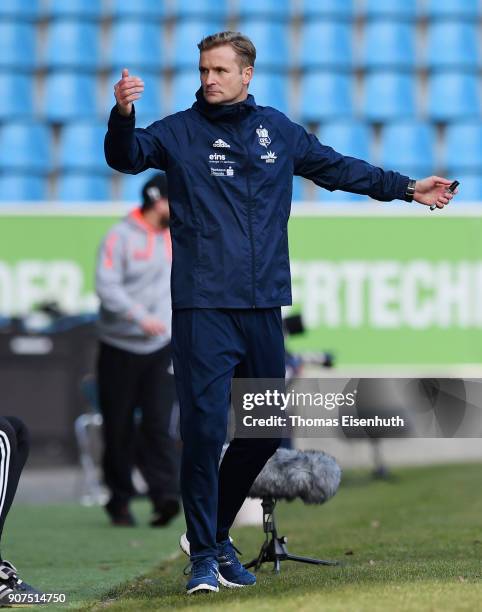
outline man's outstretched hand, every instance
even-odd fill
[[[121,80],[114,85],[114,92],[117,103],[117,106],[120,114],[127,117],[130,116],[132,109],[132,103],[136,100],[140,99],[141,95],[144,90],[144,82],[139,77],[129,76],[128,68],[122,69],[122,75]]]
[[[432,176],[416,181],[416,187],[414,196],[414,200],[422,204],[430,206],[434,204],[439,208],[443,208],[453,197],[457,193],[456,189],[454,194],[445,191],[451,185],[452,181],[438,176]]]

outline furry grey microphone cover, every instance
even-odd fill
[[[306,504],[322,504],[335,495],[341,481],[341,469],[333,457],[320,451],[309,450],[305,451],[280,448],[269,460],[259,475],[251,488],[249,496],[258,498],[267,497],[291,500],[300,497]]]

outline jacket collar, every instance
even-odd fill
[[[137,208],[129,213],[128,217],[133,223],[141,228],[149,234],[159,234],[163,232],[163,228],[155,228],[145,221],[140,208]]]
[[[202,88],[199,88],[196,94],[196,101],[192,107],[212,121],[236,121],[244,117],[251,111],[258,109],[253,96],[249,93],[247,99],[237,103],[226,105],[208,103],[205,99],[202,92]]]

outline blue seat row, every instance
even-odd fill
[[[350,24],[334,20],[314,19],[302,26],[299,39],[298,52],[292,52],[290,44],[290,29],[286,23],[255,20],[241,21],[240,29],[251,37],[257,48],[257,68],[285,70],[287,66],[309,68],[351,69],[355,66],[367,70],[383,68],[427,68],[433,70],[448,68],[476,69],[482,65],[477,24],[472,22],[435,21],[428,29],[423,52],[417,53],[417,36],[413,24],[384,20],[369,22],[364,29],[363,40],[359,53],[355,56],[354,45],[354,30]],[[0,22],[0,67],[31,70],[41,67],[50,69],[69,68],[92,70],[109,68],[118,69],[127,65],[146,70],[194,68],[198,61],[197,43],[204,36],[223,29],[225,23],[220,19],[185,21],[174,28],[170,44],[166,45],[166,32],[163,26],[141,20],[116,22],[112,27],[105,55],[101,53],[101,27],[93,22],[80,22],[72,18],[53,21],[47,28],[45,45],[41,54],[37,53],[37,33],[34,24],[8,21]]]
[[[112,177],[103,175],[96,175],[91,173],[68,173],[60,175],[57,180],[49,185],[48,179],[38,176],[19,173],[0,174],[0,204],[6,204],[24,201],[36,201],[41,202],[51,200],[64,202],[68,204],[74,202],[108,202],[114,199],[129,202],[139,202],[142,185],[149,179],[149,173],[145,173],[135,176],[120,176],[120,191],[116,195],[114,191]],[[294,177],[293,186],[293,201],[318,200],[322,202],[336,202],[337,204],[361,202],[369,203],[370,199],[366,197],[341,191],[330,192],[315,187],[311,182],[299,177]],[[469,202],[479,203],[482,199],[482,175],[478,173],[460,173],[456,175],[460,182],[458,201],[462,203]]]
[[[105,17],[140,17],[154,19],[194,17],[209,18],[219,16],[228,17],[257,16],[272,19],[287,20],[294,16],[310,19],[314,16],[333,17],[348,19],[363,16],[370,18],[389,17],[412,20],[422,16],[433,18],[460,18],[473,19],[481,16],[481,7],[477,0],[382,0],[364,0],[358,4],[355,0],[302,0],[298,2],[287,0],[239,0],[234,4],[226,0],[174,0],[170,3],[163,0],[104,0],[43,0],[2,0],[0,7],[0,18],[5,16],[31,20],[69,16],[97,19]]]
[[[318,130],[319,140],[344,154],[363,159],[384,167],[419,176],[433,173],[436,168],[443,168],[455,174],[462,172],[482,172],[482,121],[461,121],[447,126],[442,146],[438,144],[435,125],[419,121],[397,121],[383,127],[376,151],[373,147],[377,140],[370,124],[355,120],[326,122]],[[0,128],[0,166],[2,170],[11,172],[28,171],[33,174],[47,174],[54,170],[64,173],[93,172],[97,174],[107,174],[111,172],[105,162],[103,144],[106,127],[105,123],[82,120],[67,125],[62,129],[58,146],[54,147],[51,128],[41,122],[9,122]]]
[[[305,123],[317,123],[336,118],[358,116],[376,123],[420,116],[442,123],[467,118],[478,118],[481,114],[479,75],[452,70],[437,72],[430,77],[422,105],[418,104],[418,90],[421,84],[414,74],[384,70],[370,72],[364,78],[362,96],[355,96],[355,80],[348,74],[313,70],[302,76],[296,100],[293,93],[293,81],[280,74],[258,70],[250,89],[260,105],[274,106]],[[0,120],[38,116],[54,123],[63,123],[82,118],[105,117],[114,103],[112,85],[120,79],[119,71],[110,74],[107,88],[101,89],[97,75],[65,71],[48,74],[43,81],[43,95],[34,103],[35,90],[32,78],[26,75],[0,72],[0,86],[3,92],[3,99],[0,108]],[[143,76],[146,90],[136,106],[139,122],[149,123],[169,113],[181,110],[192,105],[195,93],[200,85],[199,72],[188,70],[175,73],[169,89],[166,81],[154,73],[146,72]],[[170,99],[165,94],[171,89]]]

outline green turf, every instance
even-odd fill
[[[66,593],[69,606],[55,606],[55,608],[78,607],[83,602],[100,598],[108,589],[150,570],[158,562],[169,557],[178,550],[178,536],[184,525],[183,519],[178,519],[167,528],[152,528],[148,526],[150,508],[146,501],[133,503],[133,511],[139,522],[135,528],[115,528],[110,525],[103,510],[99,507],[87,508],[72,504],[50,506],[46,505],[14,505],[6,522],[2,553],[4,557],[14,563],[22,577],[28,582],[47,593]],[[49,609],[54,606],[42,606],[42,610]]]
[[[398,482],[365,482],[350,472],[336,497],[324,507],[306,506],[300,503],[281,503],[277,512],[280,532],[288,536],[290,552],[341,560],[343,567],[314,567],[285,562],[278,577],[267,568],[258,573],[258,586],[234,591],[224,589],[217,594],[186,597],[183,592],[185,579],[182,575],[185,559],[177,558],[159,563],[160,556],[151,530],[142,529],[114,538],[111,531],[99,521],[98,511],[67,508],[64,520],[61,509],[20,509],[10,526],[18,540],[19,556],[25,561],[29,576],[35,576],[39,587],[60,589],[57,581],[60,574],[63,590],[71,594],[71,601],[92,599],[77,608],[84,610],[166,610],[174,608],[205,611],[225,609],[252,612],[277,610],[286,611],[402,611],[476,610],[481,608],[482,590],[482,464],[470,464],[397,470]],[[255,554],[262,540],[261,527],[237,529],[233,534],[246,560]],[[180,523],[163,536],[163,551],[174,552]],[[124,578],[145,572],[150,565],[151,570],[141,577],[118,586]],[[66,518],[75,515],[81,522],[74,531]],[[34,558],[49,564],[42,570],[36,568]],[[18,531],[25,520],[24,533]],[[55,555],[44,553],[56,549]]]

